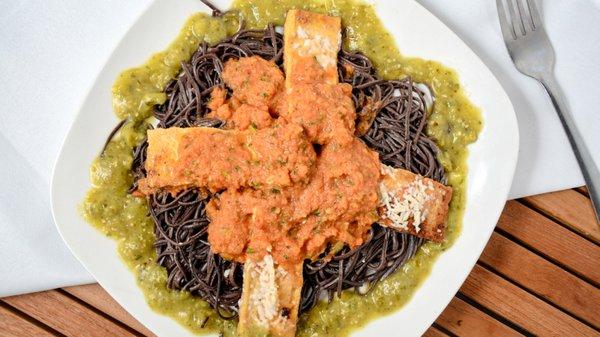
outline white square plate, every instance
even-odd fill
[[[467,276],[487,243],[505,203],[514,172],[518,149],[518,133],[516,119],[511,102],[494,76],[478,57],[445,25],[413,0],[382,0],[375,4],[378,15],[395,38],[403,54],[439,61],[456,70],[470,98],[482,110],[484,127],[477,142],[470,146],[467,200],[462,232],[452,247],[439,257],[430,275],[408,303],[399,311],[371,322],[363,329],[355,332],[354,336],[418,336],[424,332],[448,304]],[[107,136],[117,122],[112,109],[110,88],[121,71],[141,64],[155,52],[163,50],[178,33],[187,18],[196,11],[207,9],[197,0],[156,0],[144,12],[121,41],[107,62],[85,100],[66,138],[55,167],[52,188],[52,206],[55,223],[63,238],[74,254],[101,285],[127,310],[142,323],[159,336],[188,336],[192,334],[173,320],[152,311],[145,302],[142,292],[137,287],[133,276],[119,259],[115,243],[87,224],[78,213],[78,207],[90,186],[89,167],[101,148]],[[227,8],[228,0],[216,1],[220,8]]]

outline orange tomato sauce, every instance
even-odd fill
[[[326,83],[323,70],[311,57],[301,64],[303,76],[295,77],[292,90],[285,91],[283,73],[275,64],[257,56],[228,61],[224,67],[223,78],[231,93],[228,99],[224,87],[213,90],[210,105],[210,116],[225,119],[227,128],[237,130],[259,129],[259,132],[283,125],[297,125],[303,128],[306,138],[315,147],[316,163],[308,174],[308,179],[294,182],[286,186],[252,186],[248,188],[227,188],[221,193],[213,197],[206,209],[211,220],[208,239],[214,252],[227,258],[242,262],[248,259],[261,259],[266,253],[271,254],[277,264],[297,264],[308,258],[315,258],[329,246],[344,243],[353,247],[362,244],[367,238],[370,227],[377,220],[378,186],[380,179],[379,156],[354,136],[355,112],[351,98],[351,88],[348,84]],[[287,148],[287,156],[301,153],[301,149]],[[220,160],[218,155],[211,160]]]
[[[223,70],[222,76],[226,84],[232,91],[232,97],[227,101],[225,88],[216,87],[211,94],[211,100],[208,106],[211,110],[208,116],[218,118],[228,122],[228,127],[240,130],[245,130],[249,128],[263,128],[273,125],[274,120],[285,107],[285,102],[283,93],[284,75],[275,63],[267,61],[260,57],[256,56],[229,60]]]
[[[148,147],[146,163],[147,177],[140,180],[138,190],[143,194],[151,194],[164,189],[174,194],[189,187],[197,187],[215,192],[219,192],[226,189],[255,188],[280,188],[308,181],[316,159],[316,155],[311,145],[307,140],[302,128],[293,124],[277,125],[267,129],[242,131],[234,130],[222,130],[211,128],[178,128],[156,129],[148,131]]]

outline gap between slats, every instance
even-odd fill
[[[581,186],[573,189],[579,192],[585,196],[589,198],[589,191],[587,187],[588,186]]]
[[[600,291],[592,285],[528,250],[498,233],[494,233],[480,258],[480,262],[490,269],[550,304],[579,320],[597,329],[600,325],[600,317],[592,310],[600,301]]]
[[[2,301],[62,334],[69,336],[78,336],[82,335],[91,336],[142,336],[140,333],[95,311],[76,300],[69,297],[56,290],[42,292],[4,298],[3,297]]]
[[[151,337],[155,335],[132,316],[123,308],[98,284],[92,284],[88,285],[78,286],[64,288],[61,290],[75,297],[109,316],[134,329],[143,335]]]
[[[500,276],[484,266],[477,264],[459,291],[472,301],[530,333],[537,335],[552,335],[575,336],[597,335],[597,330],[583,323]]]
[[[452,335],[450,335],[443,331],[438,327],[435,326],[435,322],[432,326],[430,326],[428,330],[426,330],[422,337],[448,337]]]
[[[508,201],[497,225],[496,231],[506,237],[532,251],[564,269],[576,275],[597,287],[600,283],[600,247],[577,234],[569,230],[537,212],[516,201]]]
[[[536,305],[551,313],[551,315],[567,319],[567,321],[584,330],[588,328],[598,331],[598,319],[592,312],[598,302],[598,288],[593,280],[598,280],[598,266],[600,260],[598,246],[534,210],[516,201],[508,201],[498,225],[497,233],[494,233],[482,256],[481,260],[465,283],[463,288],[468,287],[468,283],[482,270],[481,267],[500,282],[517,288],[514,291],[521,293]],[[519,317],[510,316],[510,310],[486,303],[489,298],[471,298],[473,293],[461,291],[456,295],[483,312],[519,330],[522,327],[532,329],[527,323],[536,322],[536,320],[521,321]],[[544,280],[545,284],[536,282],[535,278],[528,278],[527,272],[539,273],[540,270],[547,269],[543,276],[552,278],[554,272],[560,276],[555,282]],[[524,259],[536,268],[529,270],[524,261],[505,261],[512,257],[505,252],[498,252],[499,247],[506,250],[507,245],[510,253],[517,256],[525,254]],[[568,291],[560,294],[547,293],[561,288],[552,289],[552,286],[564,284]],[[575,293],[582,285],[589,298]],[[521,331],[528,335],[528,331],[538,332],[534,326],[533,329]],[[522,240],[530,245],[524,247]],[[581,323],[583,328],[573,321]],[[579,322],[580,318],[587,323]],[[515,300],[523,300],[517,296]],[[564,268],[564,264],[568,265],[568,268]],[[505,262],[505,265],[497,264]],[[546,307],[550,306],[553,310]]]
[[[119,326],[120,326],[137,336],[145,336],[145,334],[139,331],[133,327],[126,323],[114,317],[109,313],[90,304],[74,295],[71,294],[63,289],[56,289],[60,294],[69,298],[85,307],[89,310],[92,311]]]
[[[57,331],[22,312],[0,301],[0,331],[10,336],[34,336],[38,337],[55,336],[64,336]]]
[[[506,324],[489,315],[483,311],[469,303],[464,299],[460,298],[460,294],[457,294],[438,318],[435,323],[443,328],[447,331],[458,336],[465,337],[492,336],[502,336],[504,337],[523,336],[523,333],[514,329],[509,322]]]
[[[596,244],[600,244],[600,227],[597,221],[589,198],[574,190],[564,190],[566,191],[553,192],[522,198],[519,201],[545,215],[564,226],[578,233]]]

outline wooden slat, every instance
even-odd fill
[[[600,303],[600,291],[593,286],[561,268],[497,233],[494,233],[479,260],[489,265],[495,270],[514,282],[563,309],[597,327],[600,327],[600,317],[595,309]]]
[[[98,284],[91,284],[89,285],[78,286],[63,288],[63,290],[85,302],[108,315],[131,327],[146,336],[155,336],[154,334],[139,322],[124,309]]]
[[[448,337],[449,335],[436,328],[432,326],[421,336],[424,337]]]
[[[476,265],[460,290],[462,293],[481,305],[532,333],[537,335],[550,336],[594,336],[598,333],[591,328],[548,304],[481,266]]]
[[[19,296],[15,296],[2,299],[5,303],[16,308],[59,332],[68,336],[134,336],[134,334],[117,324],[87,308],[78,302],[56,291],[42,292]]]
[[[597,221],[589,198],[573,190],[564,190],[566,191],[554,192],[524,198],[525,201],[546,214],[556,219],[585,236],[598,243],[600,242],[600,227]]]
[[[457,297],[454,297],[453,299],[436,321],[437,324],[452,333],[462,337],[495,336],[502,336],[506,337],[515,336],[522,336],[522,334],[509,327]]]
[[[508,201],[497,227],[548,257],[598,284],[600,283],[600,251],[599,247],[542,215],[516,201]]]
[[[53,336],[51,333],[21,317],[13,312],[1,306],[0,307],[0,335],[4,336],[25,337],[29,337],[33,336],[40,337]]]

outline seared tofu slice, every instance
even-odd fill
[[[147,176],[139,182],[139,192],[147,195],[163,190],[174,192],[193,187],[207,188],[211,191],[219,191],[226,187],[251,187],[257,189],[266,189],[288,186],[295,182],[307,179],[316,156],[301,127],[291,124],[255,131],[223,130],[203,127],[156,129],[148,131],[148,140],[147,159],[145,165]]]
[[[324,144],[337,141],[341,144],[349,142],[353,138],[355,125],[356,114],[352,98],[352,87],[347,84],[340,84],[338,79],[337,58],[341,43],[341,23],[340,18],[299,10],[290,10],[287,15],[284,30],[284,65],[286,76],[285,84],[287,108],[281,112],[281,117],[287,121],[302,126],[313,143]]]
[[[284,29],[284,66],[286,74],[286,87],[289,89],[293,81],[312,80],[316,79],[307,78],[306,66],[311,64],[306,62],[306,58],[316,60],[318,65],[322,68],[324,76],[318,80],[328,84],[338,84],[337,55],[341,45],[341,19],[338,17],[329,16],[312,12],[300,10],[290,10],[287,14]]]
[[[242,295],[240,302],[238,330],[238,336],[243,337],[258,336],[291,337],[295,336],[302,287],[303,283],[302,274],[302,264],[286,267],[275,265],[271,255],[267,255],[260,261],[247,260],[244,265],[244,275]]]
[[[331,109],[318,109],[324,111],[317,111],[311,102],[325,91],[329,93],[325,101],[332,97],[342,96],[347,101],[345,105],[348,110],[353,111],[350,95],[334,86],[338,85],[337,56],[341,42],[341,22],[340,18],[299,10],[291,10],[287,14],[284,30],[284,65],[286,76],[286,90],[288,110],[283,116],[291,124],[302,126],[312,141],[317,133],[314,123],[328,119],[326,113],[339,114]],[[276,266],[271,255],[267,255],[260,261],[247,260],[244,265],[244,280],[239,315],[238,336],[262,336],[295,337],[302,286],[302,264],[287,266]],[[306,126],[313,125],[312,129]]]
[[[449,206],[452,195],[452,189],[434,180],[417,175],[407,170],[397,169],[382,165],[383,180],[380,184],[380,224],[399,231],[409,233],[432,241],[439,242],[443,241],[444,237]]]

